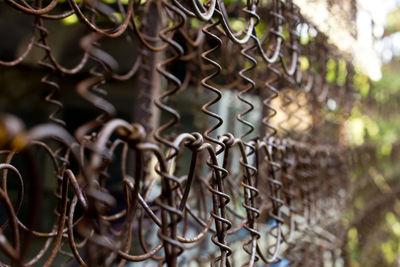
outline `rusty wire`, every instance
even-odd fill
[[[7,220],[0,227],[1,266],[52,265],[61,258],[67,264],[75,262],[82,266],[122,266],[129,262],[147,262],[160,265],[179,266],[194,262],[216,266],[237,266],[235,254],[243,255],[241,264],[248,266],[270,265],[288,258],[291,266],[324,266],[323,250],[329,252],[333,261],[341,256],[336,253],[342,242],[322,227],[331,215],[328,210],[340,210],[343,204],[338,193],[347,188],[347,176],[353,152],[336,138],[328,140],[320,132],[325,127],[323,111],[328,98],[333,98],[340,107],[348,111],[351,104],[353,66],[347,61],[347,75],[345,84],[337,85],[326,80],[328,59],[339,60],[340,56],[321,32],[313,36],[314,40],[306,44],[300,42],[299,27],[316,30],[314,26],[306,22],[292,1],[234,1],[227,5],[219,0],[182,2],[178,0],[117,1],[113,4],[96,1],[68,1],[69,10],[57,8],[60,2],[6,0],[7,8],[14,8],[35,19],[32,37],[21,57],[9,62],[0,61],[0,66],[17,66],[37,47],[44,51],[44,57],[37,63],[44,68],[43,84],[51,88],[44,100],[56,106],[48,118],[54,123],[42,124],[26,130],[20,119],[10,114],[2,114],[0,118],[1,177],[0,198],[7,211]],[[79,41],[84,52],[80,62],[73,68],[64,67],[57,61],[47,39],[52,33],[45,28],[48,20],[60,20],[73,15],[91,31]],[[80,126],[71,133],[66,130],[66,122],[59,116],[64,104],[56,97],[63,86],[52,79],[58,75],[73,76],[84,72],[90,67],[88,75],[75,86],[77,95],[99,110],[98,116]],[[37,164],[32,151],[41,148],[51,159],[57,184],[53,226],[49,232],[35,231],[37,216],[53,218],[38,209],[39,196],[26,189],[26,179],[30,179],[30,186],[36,189],[42,187]],[[130,123],[117,117],[118,107],[107,101],[107,90],[99,88],[112,81],[127,81],[137,77],[138,88],[132,88],[132,94],[139,95],[140,103],[135,106],[140,116]],[[200,132],[187,132],[180,121],[179,92],[196,89],[210,101],[200,104],[206,127]],[[125,34],[139,41],[132,48],[138,55],[127,74],[119,73],[119,62],[101,46],[102,40],[117,38]],[[243,110],[233,115],[243,127],[241,133],[224,132],[217,136],[225,121],[215,108],[224,96],[223,90],[236,89],[238,100],[243,103]],[[107,188],[107,181],[111,179],[109,169],[118,153],[121,191],[124,197],[119,203]],[[24,177],[12,163],[17,156],[26,159],[29,178]],[[25,224],[19,219],[23,198],[29,198],[30,219]],[[7,181],[16,177],[19,183],[16,201],[9,196]],[[157,111],[168,118],[157,127],[149,122]],[[42,246],[34,258],[27,253],[37,238]],[[252,113],[262,114],[258,126],[248,118]],[[172,67],[185,63],[184,75],[178,75]],[[299,59],[306,56],[310,67],[301,69]],[[258,109],[248,96],[258,96],[262,104]],[[156,74],[161,77],[161,91],[157,91],[154,81]],[[306,110],[313,120],[307,123],[299,110]],[[277,123],[273,121],[280,113],[285,117]],[[243,254],[233,247],[238,241]]]

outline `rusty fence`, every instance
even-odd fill
[[[18,116],[3,112],[0,117],[0,196],[3,214],[0,229],[0,266],[156,266],[335,266],[343,261],[342,249],[345,232],[340,225],[340,217],[345,208],[350,169],[361,160],[344,142],[343,123],[352,109],[355,70],[313,25],[306,21],[292,0],[244,1],[117,0],[113,1],[3,0],[1,9],[15,9],[33,21],[31,36],[20,56],[13,60],[0,62],[3,70],[8,67],[18,68],[33,54],[41,54],[36,66],[44,73],[41,82],[47,93],[44,99],[53,109],[46,121],[27,130]],[[84,25],[86,32],[76,43],[82,52],[80,61],[73,68],[61,65],[48,40],[52,35],[46,24],[58,22],[58,32],[67,27],[66,22]],[[58,77],[81,80],[75,86],[75,95],[97,110],[98,116],[71,130],[62,115],[64,104],[59,97],[64,88]],[[133,118],[127,121],[118,117],[118,106],[107,100],[107,83],[123,83],[135,81],[129,92],[137,98],[132,106]],[[39,152],[51,160],[51,171],[45,177],[56,181],[54,196],[38,194],[43,186],[42,162],[36,158]],[[118,40],[125,43],[126,61],[111,56],[120,46],[102,46],[103,42]],[[197,131],[182,121],[183,106],[190,106],[196,118]],[[47,201],[56,202],[54,213],[44,213],[39,204]],[[45,220],[52,225],[47,231],[38,230],[39,220]],[[108,187],[111,179],[120,192],[118,198]],[[188,101],[179,96],[192,91]],[[128,63],[130,67],[121,72],[120,66]],[[24,172],[16,164],[23,161]]]

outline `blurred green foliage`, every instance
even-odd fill
[[[365,267],[400,266],[400,166],[397,162],[400,156],[400,58],[395,58],[390,62],[382,67],[382,79],[375,82],[370,81],[366,76],[358,72],[354,78],[354,87],[356,94],[356,102],[350,116],[347,121],[348,141],[351,145],[367,145],[375,149],[375,157],[373,163],[353,171],[352,182],[359,183],[358,187],[353,190],[352,204],[347,212],[342,224],[348,229],[346,246],[349,266],[356,267],[361,266]],[[384,37],[400,31],[400,8],[388,14]]]
[[[362,179],[367,180],[363,186],[355,190],[352,200],[353,204],[347,213],[344,223],[348,227],[347,242],[348,263],[352,267],[361,266],[365,267],[400,266],[400,202],[395,191],[400,181],[400,166],[396,165],[397,157],[397,148],[400,144],[400,107],[399,103],[400,95],[400,59],[395,59],[381,69],[383,76],[380,81],[374,82],[358,72],[354,78],[354,85],[357,100],[351,113],[346,123],[348,132],[348,143],[357,146],[366,144],[375,148],[375,163],[353,172],[358,172],[355,176],[361,183]]]

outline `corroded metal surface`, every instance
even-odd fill
[[[12,67],[20,64],[37,47],[44,55],[38,62],[45,72],[41,82],[50,89],[44,100],[55,107],[49,116],[50,122],[26,130],[19,118],[3,113],[0,118],[1,177],[0,198],[7,212],[5,221],[0,228],[1,265],[26,265],[79,264],[83,266],[123,266],[129,262],[142,262],[154,265],[182,266],[192,262],[214,266],[262,266],[290,260],[290,266],[323,266],[328,251],[331,263],[341,256],[337,251],[341,244],[339,234],[323,228],[343,208],[350,164],[354,163],[354,153],[340,141],[338,135],[325,133],[330,131],[325,121],[327,100],[333,102],[340,118],[345,118],[351,109],[354,71],[351,63],[345,62],[345,81],[329,81],[329,60],[340,61],[340,55],[327,44],[326,38],[304,20],[292,1],[240,1],[227,4],[218,0],[185,2],[177,0],[110,2],[68,0],[69,8],[57,0],[33,2],[6,0],[7,8],[14,8],[34,18],[32,38],[19,58],[9,62],[0,61],[0,65]],[[56,59],[47,38],[53,34],[45,27],[48,20],[61,20],[72,15],[90,30],[78,43],[84,52],[79,63],[73,68],[62,66]],[[60,115],[64,104],[57,98],[62,86],[54,78],[60,75],[75,76],[82,73],[88,74],[76,86],[76,94],[99,110],[98,116],[71,131]],[[118,107],[107,100],[104,84],[113,81],[125,81],[137,78],[138,87],[130,89],[140,100],[134,107],[139,115],[133,123],[117,117]],[[38,205],[43,196],[35,193],[41,186],[40,165],[32,152],[40,148],[51,160],[57,187],[52,200],[58,202],[53,214],[43,214]],[[122,36],[137,40],[126,54],[138,54],[127,73],[120,73],[120,63],[100,43],[104,40],[112,40]],[[233,90],[242,104],[240,113],[228,115],[241,126],[222,133],[225,121],[217,109],[226,90]],[[197,132],[189,132],[181,121],[180,105],[200,104],[204,128]],[[192,103],[179,103],[179,93],[186,90],[192,90],[207,97],[208,102],[198,103],[204,98],[192,99]],[[40,216],[54,221],[49,232],[38,232],[34,226]],[[117,199],[108,188],[108,180],[117,181],[123,196]],[[8,180],[17,178],[18,182],[17,198],[8,195]],[[29,199],[29,219],[22,221],[19,216],[24,199]],[[13,164],[18,157],[26,162],[26,178]],[[149,120],[156,111],[165,117],[156,128]],[[29,252],[34,244],[41,246],[33,257]],[[110,167],[119,165],[116,177],[112,177]],[[256,107],[250,96],[257,96],[262,105]],[[160,91],[153,88],[158,74]],[[251,114],[258,114],[259,121],[250,120]]]

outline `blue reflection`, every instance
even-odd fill
[[[288,264],[290,263],[288,259],[284,258],[282,258],[279,262],[271,264],[270,267],[287,267],[291,266]]]

